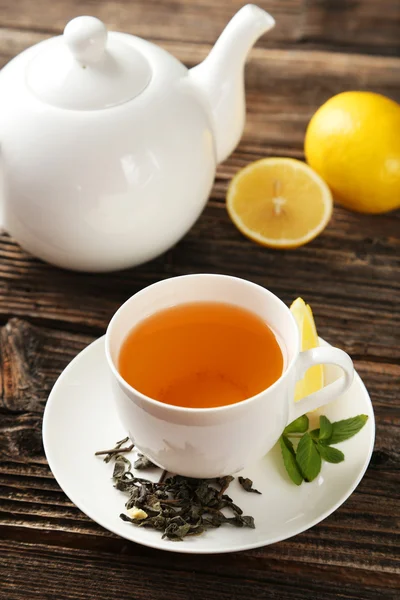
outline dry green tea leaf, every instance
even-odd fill
[[[254,488],[253,489],[253,484],[252,480],[248,478],[244,478],[240,476],[239,475],[238,480],[238,481],[245,491],[254,493],[259,494],[261,494],[261,492]]]
[[[238,527],[256,527],[252,516],[244,516],[242,511],[225,492],[234,479],[231,475],[214,479],[194,479],[176,475],[168,477],[164,475],[156,483],[136,476],[131,471],[132,465],[126,457],[119,454],[117,446],[109,451],[101,451],[101,455],[106,453],[110,460],[114,459],[113,479],[115,487],[129,496],[126,505],[127,514],[120,514],[122,520],[138,527],[148,527],[162,532],[163,537],[173,541],[180,541],[189,536],[201,535],[206,529],[228,524]],[[147,457],[139,454],[133,467],[143,469],[156,467]],[[253,489],[251,479],[241,478],[250,492],[260,493]],[[228,511],[225,515],[221,509]]]

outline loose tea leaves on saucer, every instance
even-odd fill
[[[245,491],[254,493],[258,494],[262,494],[257,489],[253,488],[253,481],[248,478],[243,478],[242,476],[238,476],[238,481]]]
[[[132,451],[134,447],[134,443],[125,448],[122,448],[123,444],[127,443],[129,441],[129,437],[127,437],[117,442],[115,447],[112,449],[99,451],[95,453],[95,456],[105,455],[104,462],[108,463],[113,457],[121,453],[126,453]]]
[[[157,468],[155,464],[150,461],[145,455],[138,453],[138,457],[134,464],[134,468],[139,470],[144,469],[153,468]]]
[[[212,479],[195,479],[177,475],[169,476],[164,470],[159,481],[155,482],[134,475],[131,463],[124,454],[133,449],[133,444],[123,448],[123,444],[129,442],[129,437],[117,443],[114,449],[96,452],[96,455],[105,455],[104,462],[114,461],[113,479],[115,488],[127,494],[128,498],[126,504],[127,514],[121,514],[120,518],[139,527],[148,527],[161,532],[163,538],[179,542],[188,536],[200,535],[210,528],[218,528],[225,523],[239,527],[255,528],[254,517],[244,515],[242,510],[225,492],[235,477],[229,476]],[[155,468],[154,464],[143,455],[139,454],[134,464],[135,469]],[[253,482],[247,478],[239,477],[239,482],[246,491],[261,494],[253,486]]]

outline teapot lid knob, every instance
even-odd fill
[[[138,38],[123,33],[109,32],[103,22],[92,16],[80,16],[69,22],[64,29],[64,35],[52,38],[42,43],[27,65],[26,82],[30,90],[45,103],[58,107],[75,110],[96,110],[108,108],[125,103],[140,95],[149,85],[153,73],[152,66],[147,57],[149,44]]]
[[[107,29],[104,23],[96,17],[86,16],[83,16],[72,19],[66,26],[64,30],[64,38],[68,47],[75,59],[82,63],[91,63],[96,62],[102,58],[106,48],[108,34]]]

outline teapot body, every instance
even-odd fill
[[[86,271],[110,271],[134,266],[152,259],[174,245],[192,226],[204,208],[213,183],[217,159],[210,112],[183,65],[157,46],[125,34],[111,33],[143,50],[152,68],[151,86],[129,102],[98,110],[71,110],[46,104],[30,90],[25,78],[14,78],[15,66],[25,68],[39,47],[52,42],[48,40],[25,51],[6,66],[0,74],[0,160],[1,164],[4,226],[24,249],[43,260],[63,268]]]

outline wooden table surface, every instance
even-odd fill
[[[178,245],[160,258],[139,268],[107,275],[76,274],[58,270],[25,254],[5,232],[0,236],[0,358],[0,598],[158,600],[255,598],[281,600],[314,598],[383,599],[399,598],[399,423],[400,215],[363,216],[336,207],[331,223],[322,235],[302,249],[284,252],[262,249],[242,237],[229,220],[223,203],[228,182],[237,169],[261,157],[275,155],[303,158],[303,140],[306,124],[317,107],[332,95],[351,88],[376,91],[400,101],[400,2],[393,0],[262,0],[258,3],[276,16],[277,28],[262,39],[251,53],[246,72],[248,109],[246,130],[237,151],[219,168],[209,203],[197,224]],[[116,307],[141,288],[163,278],[194,272],[215,272],[241,276],[266,286],[288,303],[299,294],[312,305],[321,336],[350,353],[371,394],[377,421],[377,438],[371,464],[358,489],[341,508],[315,528],[284,542],[240,554],[212,556],[184,556],[145,548],[112,535],[81,513],[60,490],[46,463],[41,440],[42,413],[49,392],[60,372],[81,349],[103,333]],[[34,0],[0,0],[0,66],[29,45],[61,32],[67,20],[82,13],[98,16],[111,28],[137,34],[157,42],[191,67],[203,58],[231,15],[243,4],[241,0]]]

